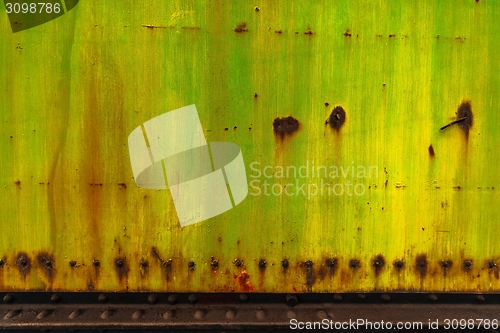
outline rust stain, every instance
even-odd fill
[[[117,273],[118,273],[119,279],[121,281],[128,278],[128,276],[129,268],[125,257],[120,257],[115,259],[115,265]]]
[[[292,134],[298,130],[300,125],[298,120],[292,116],[288,116],[288,117],[274,119],[273,124],[274,133],[279,136],[283,139],[285,136],[290,135]]]
[[[342,106],[336,106],[332,111],[327,121],[327,122],[330,126],[330,127],[338,132],[339,131],[343,125],[346,119],[346,113]]]
[[[375,271],[375,275],[378,276],[385,265],[385,261],[384,257],[380,254],[373,259],[373,266]]]
[[[164,269],[164,270],[166,281],[170,281],[171,280],[172,266],[172,259],[164,260],[159,254],[156,248],[154,247],[152,247],[152,253],[153,257],[159,261]]]
[[[432,159],[435,155],[434,149],[431,143],[428,148],[429,155]]]
[[[446,278],[448,270],[453,266],[453,262],[450,260],[444,260],[442,262],[441,260],[441,265],[443,272],[443,274]]]
[[[248,292],[252,292],[256,289],[254,288],[249,280],[250,279],[250,275],[245,271],[247,270],[242,270],[240,274],[234,274],[234,277],[238,283],[242,291]]]
[[[31,269],[31,261],[29,257],[26,253],[22,252],[20,252],[17,256],[16,261],[16,265],[23,278],[26,278],[26,275],[28,275]]]
[[[55,260],[54,259],[50,254],[43,252],[37,256],[38,262],[39,262],[44,273],[51,282],[53,280],[54,270],[54,264]]]
[[[313,269],[313,267],[314,263],[310,260],[306,260],[302,265],[305,269],[306,277],[306,284],[308,292],[312,292],[312,288],[316,281],[316,275]]]
[[[465,118],[465,120],[458,123],[458,125],[466,137],[467,139],[469,135],[469,131],[472,126],[473,122],[473,116],[472,109],[470,101],[463,101],[461,105],[459,107],[457,113],[457,119],[460,119]]]
[[[234,32],[239,33],[249,32],[248,31],[246,22],[242,22],[237,25],[237,26],[234,30]]]
[[[351,37],[352,35],[352,34],[348,28],[343,34],[345,37]]]
[[[416,261],[415,266],[416,268],[419,272],[421,278],[423,278],[426,276],[428,267],[427,257],[425,254],[421,254],[416,257]]]
[[[188,30],[201,30],[201,28],[197,26],[182,26],[181,29]]]
[[[399,271],[404,267],[404,261],[400,259],[396,259],[393,264],[396,270]]]

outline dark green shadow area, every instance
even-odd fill
[[[29,29],[48,22],[57,18],[65,14],[64,6],[61,0],[4,0],[5,7],[11,26],[13,33],[14,33]],[[65,3],[67,11],[71,10],[78,4],[79,0],[66,0]],[[36,5],[36,12],[32,12],[32,8]],[[47,10],[47,4],[50,5],[51,10]],[[46,7],[41,7],[40,3],[44,3]],[[12,11],[9,14],[8,11]]]

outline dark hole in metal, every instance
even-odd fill
[[[346,113],[344,109],[340,106],[336,106],[332,111],[332,112],[329,117],[328,122],[331,128],[337,131],[339,131],[346,119]]]

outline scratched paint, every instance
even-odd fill
[[[101,3],[83,0],[65,15],[37,27],[13,34],[2,1],[0,5],[0,186],[0,290],[219,291],[292,292],[361,291],[500,291],[499,254],[496,238],[500,231],[496,218],[500,214],[499,197],[500,133],[499,92],[500,2],[488,1],[370,1],[362,3],[323,0],[314,2],[258,1],[248,4],[226,0],[184,1],[108,1]],[[241,148],[250,185],[253,179],[261,194],[250,186],[248,196],[237,207],[208,220],[181,229],[170,190],[152,191],[135,186],[126,141],[132,130],[160,114],[196,103],[207,142],[232,142]],[[321,175],[323,168],[376,167],[371,176],[340,172],[338,177],[311,175],[312,166]],[[292,118],[292,133],[275,133],[288,126],[274,126],[274,120]],[[286,177],[262,172],[287,166],[298,173]],[[462,117],[465,109],[473,113],[473,121],[442,127]],[[270,183],[265,195],[263,181]]]

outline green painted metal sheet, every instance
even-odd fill
[[[448,291],[499,292],[500,251],[497,245],[500,186],[498,172],[500,85],[500,2],[483,0],[437,1],[284,1],[174,0],[65,2],[67,13],[40,25],[13,33],[5,2],[0,4],[0,227],[0,290],[213,291],[254,291],[259,292]],[[245,166],[249,193],[242,202],[219,216],[181,227],[171,190],[144,189],[136,185],[130,159],[128,138],[132,131],[159,115],[195,103],[206,142],[232,142],[240,147]],[[183,126],[165,126],[157,135],[179,135],[179,142],[184,142]],[[442,131],[440,127],[459,120]]]

